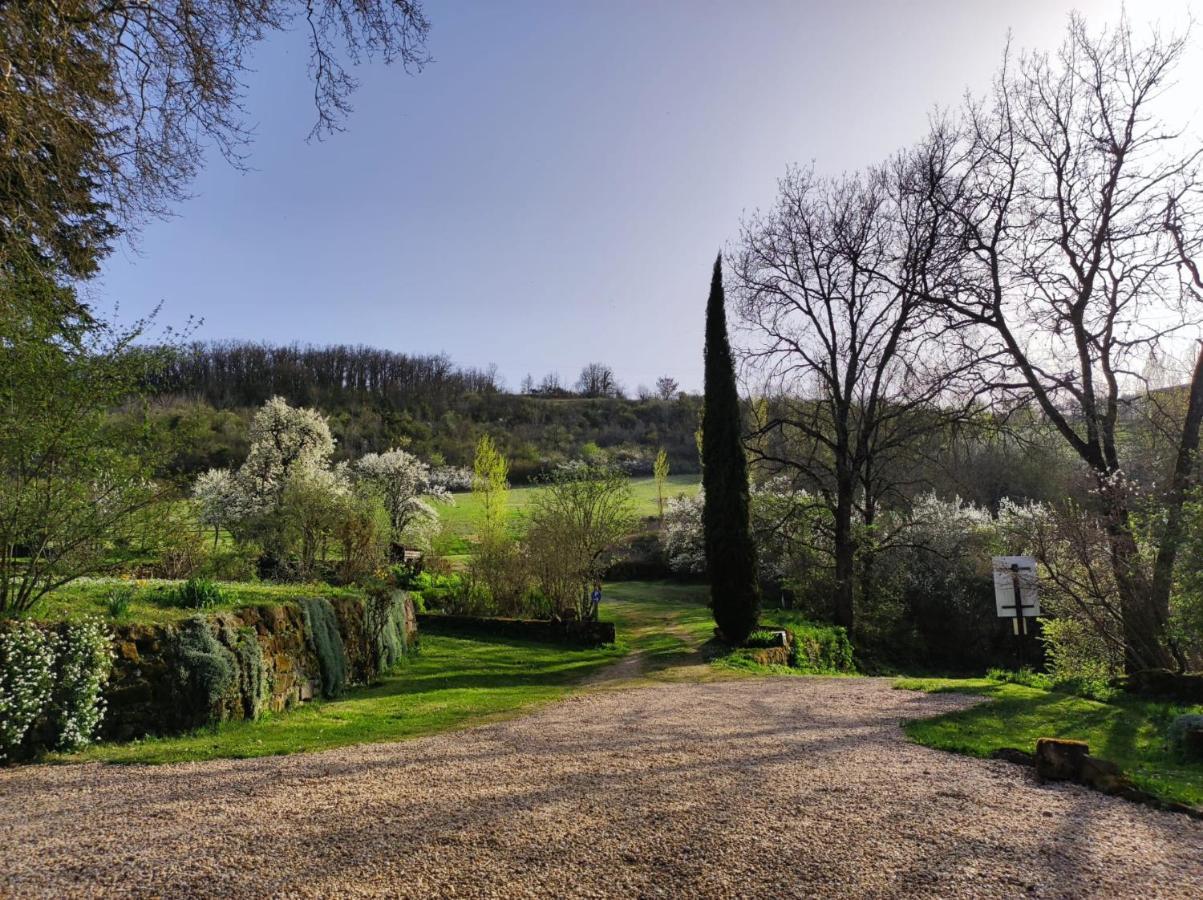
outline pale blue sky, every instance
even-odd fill
[[[446,352],[463,365],[497,363],[512,388],[527,374],[557,370],[570,382],[586,360],[608,361],[629,389],[669,373],[691,389],[700,386],[703,310],[714,253],[736,234],[741,213],[772,201],[776,180],[792,162],[833,173],[873,163],[921,135],[932,106],[955,104],[965,89],[984,90],[1011,27],[1018,45],[1053,47],[1072,7],[1098,22],[1118,16],[1119,0],[953,0],[829,2],[598,0],[570,2],[427,0],[434,63],[414,78],[395,67],[364,67],[347,132],[306,144],[313,117],[302,34],[277,35],[256,53],[246,101],[258,134],[246,174],[213,158],[174,218],[146,227],[135,249],[116,252],[95,289],[100,302],[120,302],[124,319],[164,301],[164,323],[203,316],[198,338],[361,343],[412,353]],[[1129,3],[1133,18],[1181,20],[1186,2]]]

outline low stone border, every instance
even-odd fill
[[[1183,803],[1168,801],[1135,787],[1115,762],[1089,755],[1089,745],[1081,741],[1046,738],[1037,741],[1035,754],[1016,748],[1001,748],[991,754],[992,758],[1035,768],[1037,777],[1042,781],[1070,781],[1107,794],[1162,810],[1181,813],[1195,819],[1203,820],[1203,810]]]
[[[430,633],[469,634],[591,647],[614,643],[616,638],[615,625],[609,622],[557,620],[534,620],[494,617],[483,617],[435,613],[418,614],[418,624],[421,629]]]

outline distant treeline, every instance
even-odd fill
[[[490,393],[498,391],[497,371],[457,367],[446,355],[410,355],[359,345],[310,346],[294,344],[279,346],[263,343],[226,341],[194,344],[181,348],[160,349],[159,362],[148,377],[151,394],[201,398],[219,409],[259,405],[274,395],[287,396],[292,402],[307,405],[337,403],[346,398],[376,398],[400,409],[417,407],[444,408],[467,393]]]
[[[658,449],[667,450],[673,472],[681,474],[699,471],[695,434],[699,426],[700,397],[679,393],[670,398],[589,397],[561,389],[556,395],[504,393],[495,371],[456,367],[446,356],[413,356],[361,346],[275,346],[259,343],[219,342],[156,350],[146,378],[152,429],[175,447],[166,475],[185,482],[204,469],[239,464],[246,453],[246,431],[255,409],[276,394],[293,404],[318,408],[329,418],[340,459],[402,445],[431,462],[470,466],[476,442],[484,432],[493,436],[509,460],[511,480],[519,484],[568,460],[583,458],[607,460],[638,474],[649,474]],[[142,406],[119,417],[134,428],[148,407]]]

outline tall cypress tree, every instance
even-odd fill
[[[742,643],[756,626],[760,609],[754,545],[751,539],[747,464],[741,438],[742,418],[726,322],[720,253],[715,263],[707,310],[705,345],[705,391],[702,428],[702,451],[704,502],[703,519],[706,562],[711,588],[711,605],[717,626],[723,637],[733,643]]]

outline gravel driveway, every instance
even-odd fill
[[[153,767],[88,765],[0,770],[0,895],[128,894],[143,895],[385,895],[422,897],[611,896],[1057,896],[1203,897],[1203,823],[1115,800],[1073,786],[1039,787],[1023,768],[959,757],[907,744],[896,724],[902,719],[934,714],[971,703],[966,697],[893,691],[886,680],[777,678],[592,691],[509,722],[397,744],[367,746],[282,758]]]

